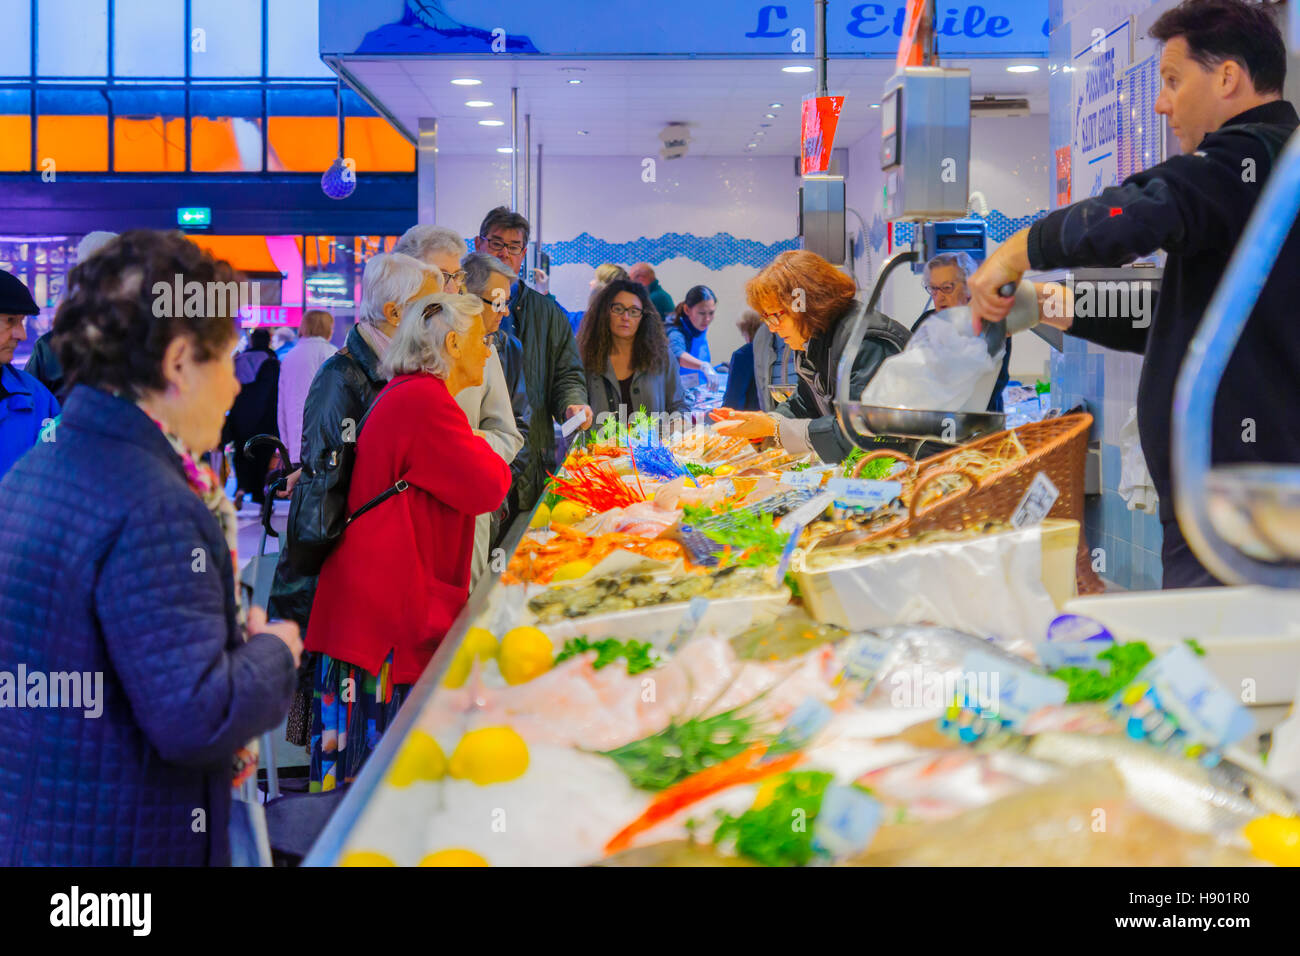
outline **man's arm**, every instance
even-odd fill
[[[539,307],[545,314],[538,317],[545,320],[549,329],[550,357],[552,364],[549,398],[550,402],[550,411],[556,422],[563,423],[568,416],[570,407],[587,405],[586,376],[578,353],[575,339],[565,314],[556,304],[539,298]]]

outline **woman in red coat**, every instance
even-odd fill
[[[382,362],[391,381],[376,399],[360,429],[347,506],[354,519],[322,567],[305,646],[322,655],[316,676],[312,728],[311,790],[328,790],[353,780],[468,598],[475,515],[495,510],[505,498],[511,479],[508,465],[470,427],[454,396],[464,388],[481,384],[489,349],[478,296],[435,293],[412,301]]]

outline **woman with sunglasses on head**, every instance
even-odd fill
[[[684,413],[689,412],[677,365],[671,358],[662,322],[644,287],[628,279],[614,279],[598,291],[583,318],[578,335],[578,346],[586,372],[589,401],[596,416],[606,413],[618,414],[619,406],[625,406],[628,417],[644,406],[649,413]]]
[[[770,439],[795,456],[812,452],[825,463],[839,463],[855,446],[841,428],[835,410],[839,364],[855,320],[866,307],[857,297],[855,282],[822,257],[803,249],[784,252],[746,284],[746,295],[749,305],[759,312],[768,328],[798,354],[797,371],[799,382],[794,394],[771,414],[721,408],[712,413],[718,433],[755,440]],[[848,399],[856,400],[887,356],[901,351],[909,336],[907,329],[877,312],[868,316],[868,328],[853,363]]]

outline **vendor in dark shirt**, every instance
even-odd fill
[[[1038,286],[1041,321],[1103,346],[1144,355],[1136,405],[1142,448],[1159,497],[1163,531],[1163,583],[1166,588],[1205,586],[1219,583],[1195,558],[1176,523],[1171,472],[1171,431],[1175,383],[1186,352],[1283,145],[1300,123],[1293,105],[1281,99],[1287,52],[1270,12],[1263,6],[1238,0],[1186,0],[1157,19],[1149,34],[1164,44],[1160,64],[1163,87],[1154,108],[1166,117],[1184,152],[1089,199],[1055,211],[1002,243],[970,281],[975,319],[1002,320],[1013,302],[995,291],[1006,282],[1018,282],[1025,271],[1070,267],[1114,267],[1162,249],[1168,253],[1154,317],[1129,311],[1125,317],[1088,314],[1057,286]],[[1300,230],[1292,230],[1245,328],[1218,387],[1212,425],[1212,462],[1300,463],[1300,431],[1294,419],[1300,385],[1300,338],[1294,310],[1300,295]]]

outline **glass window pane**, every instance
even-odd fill
[[[114,165],[118,172],[149,172],[154,171],[183,172],[185,161],[184,95],[181,91],[142,89],[138,90],[116,90],[111,93],[114,110]]]
[[[0,32],[0,76],[29,76],[31,72],[30,39],[30,0],[0,0],[0,22],[5,26]]]
[[[337,156],[337,121],[335,116],[271,116],[268,121],[269,127],[268,170],[323,173]]]
[[[108,170],[108,130],[105,101],[99,90],[43,90],[38,92],[37,109],[37,172],[102,172]]]
[[[31,144],[30,95],[26,89],[0,89],[0,172],[27,171],[31,168],[30,148]]]
[[[203,172],[261,171],[262,145],[261,94],[259,90],[238,89],[195,89],[192,94],[192,170]]]
[[[261,76],[261,0],[192,0],[191,29],[191,70],[194,77],[218,77]]]
[[[101,77],[107,74],[107,0],[39,0],[38,15],[38,74],[44,76],[84,76]]]
[[[392,172],[413,172],[415,168],[415,151],[413,146],[382,117],[349,117],[345,121],[345,156],[353,159],[359,172],[381,171]]]
[[[268,4],[268,74],[273,77],[294,78],[333,77],[333,73],[319,58],[318,24],[319,0],[276,0]]]
[[[114,5],[115,21],[114,44],[114,76],[182,77],[184,73],[185,40],[184,29],[185,15],[184,2],[159,3],[154,0],[116,0]]]

